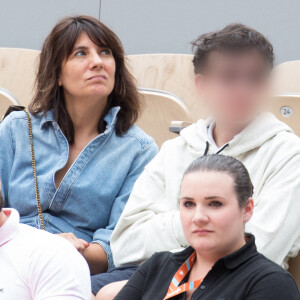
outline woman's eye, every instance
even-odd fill
[[[186,201],[185,203],[184,201],[184,206],[187,207],[187,208],[192,207],[194,206],[194,202],[190,201]]]
[[[81,56],[85,55],[85,52],[83,51],[79,51],[75,53],[75,56]]]
[[[222,206],[222,203],[218,201],[213,201],[209,203],[209,206],[216,207],[218,207]]]
[[[100,52],[101,55],[110,55],[111,54],[111,50],[109,49],[102,49]]]

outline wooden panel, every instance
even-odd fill
[[[289,271],[292,275],[296,281],[299,289],[300,291],[300,255],[296,256],[298,257],[289,260]]]
[[[9,48],[0,48],[0,86],[10,91],[17,98],[21,105],[27,106],[31,100],[34,92],[34,84],[38,63],[39,51],[35,50],[21,49]]]
[[[128,62],[133,74],[136,79],[138,87],[156,89],[166,91],[174,94],[184,101],[190,112],[192,120],[196,121],[201,117],[205,117],[206,115],[203,103],[198,99],[194,82],[194,74],[192,61],[193,57],[192,55],[177,54],[146,54],[144,55],[132,55],[128,56]]]
[[[298,98],[298,96],[281,96],[275,97],[273,98],[270,104],[270,111],[275,114],[277,118],[284,122],[291,127],[298,136],[300,136],[300,94]]]
[[[300,60],[295,60],[297,61],[291,61],[283,63],[277,66],[274,71],[274,86],[275,94],[290,93],[299,93],[300,95]]]
[[[161,147],[162,143],[167,140],[176,137],[177,135],[173,133],[169,132],[169,126],[171,121],[178,120],[190,120],[187,109],[184,104],[179,102],[175,99],[165,94],[156,93],[148,92],[141,92],[141,99],[143,107],[142,113],[138,121],[137,120],[137,125],[142,128],[145,132],[154,138],[159,147]]]

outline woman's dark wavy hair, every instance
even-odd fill
[[[234,158],[229,156],[219,155],[207,155],[199,158],[192,162],[185,172],[184,176],[191,173],[200,172],[222,172],[226,173],[231,176],[234,182],[234,188],[238,199],[239,205],[242,208],[246,206],[248,202],[249,198],[253,196],[253,185],[250,178],[249,174],[245,166],[238,160]]]
[[[54,117],[60,127],[71,145],[74,141],[74,127],[65,105],[63,89],[58,83],[58,79],[63,61],[69,57],[78,38],[81,33],[85,32],[94,43],[100,47],[108,47],[111,51],[116,63],[115,84],[113,91],[109,96],[107,106],[104,113],[100,119],[98,127],[99,132],[104,131],[104,118],[107,113],[112,107],[117,106],[121,107],[116,125],[116,133],[120,136],[127,132],[131,125],[134,124],[138,117],[140,109],[140,103],[138,93],[133,76],[130,73],[127,67],[123,47],[121,42],[114,32],[98,20],[92,17],[80,15],[82,16],[68,17],[61,20],[53,29],[45,41],[40,55],[40,59],[38,71],[36,79],[36,92],[32,101],[29,107],[30,112],[34,115],[43,114],[52,109],[54,110]]]

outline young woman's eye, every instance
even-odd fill
[[[218,201],[213,201],[209,203],[209,206],[216,207],[218,207],[222,206],[222,203]]]
[[[184,207],[188,207],[186,208],[193,207],[194,206],[194,202],[190,201],[185,201],[184,203]]]
[[[83,51],[79,51],[75,53],[75,56],[84,56],[85,54],[85,52]]]

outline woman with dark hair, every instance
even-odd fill
[[[244,232],[245,225],[252,217],[254,205],[252,197],[253,193],[253,187],[247,170],[243,164],[234,158],[220,155],[203,156],[196,160],[189,166],[184,175],[181,188],[180,209],[180,218],[185,236],[190,246],[181,252],[176,253],[166,252],[157,253],[141,266],[114,300],[160,300],[171,299],[182,300],[199,299],[203,300],[222,299],[239,300],[243,299],[252,300],[299,300],[299,294],[296,284],[289,273],[257,252],[254,236]]]
[[[47,231],[61,235],[68,240],[82,253],[89,265],[91,274],[102,273],[114,266],[110,246],[110,236],[127,201],[135,181],[146,165],[157,154],[157,147],[153,139],[148,136],[134,124],[138,117],[140,106],[138,94],[134,81],[126,66],[123,48],[119,39],[111,30],[98,20],[88,16],[66,17],[58,23],[46,39],[42,48],[36,82],[36,92],[29,108],[31,120],[34,153],[41,208],[38,214],[30,147],[30,136],[28,132],[28,116],[24,111],[11,113],[0,125],[0,175],[5,206],[17,209],[20,213],[21,222],[40,228],[44,226]]]

